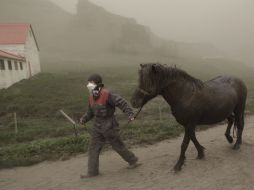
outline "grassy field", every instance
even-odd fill
[[[0,91],[0,168],[29,165],[46,160],[63,159],[68,159],[71,155],[86,152],[89,141],[89,130],[92,126],[92,122],[84,126],[78,126],[80,136],[75,139],[73,127],[58,111],[62,109],[76,120],[85,112],[87,105],[87,98],[86,79],[91,73],[98,72],[103,76],[105,85],[113,92],[120,94],[126,99],[129,100],[137,81],[137,65],[124,65],[112,65],[85,67],[78,72],[46,73],[42,73],[29,80],[22,81],[8,89]],[[161,98],[157,98],[147,104],[137,120],[133,122],[127,127],[121,129],[123,138],[128,145],[144,143],[152,143],[164,139],[178,136],[184,130],[176,122],[170,114],[170,108]],[[191,74],[206,80],[211,77],[226,72],[222,66],[220,70],[214,69],[201,72],[200,67],[191,67],[188,65],[181,65],[182,68],[188,70]],[[249,88],[248,105],[248,110],[253,112],[254,94],[254,88],[252,84],[253,79],[250,74],[243,75],[238,69],[238,74],[242,75]],[[120,122],[122,128],[127,121],[127,117],[118,110],[118,118]],[[15,127],[12,113],[17,112],[18,128],[18,132],[15,134]],[[201,69],[207,67],[203,65]]]

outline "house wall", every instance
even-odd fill
[[[31,69],[31,74],[32,76],[40,72],[41,70],[39,55],[39,52],[32,32],[31,29],[30,30],[27,36],[27,40],[25,46],[25,54],[27,65],[31,64],[30,65]]]
[[[15,67],[15,63],[14,63],[16,60],[11,59],[3,58],[0,57],[0,60],[4,60],[5,70],[0,70],[0,89],[5,88],[7,88],[13,84],[23,79],[29,78],[28,77],[28,72],[27,74],[28,69],[27,68],[27,64],[23,61],[17,61],[18,66],[18,68],[16,71]],[[8,67],[8,60],[10,60],[12,65],[12,69],[11,71]],[[20,63],[21,62],[22,62],[23,68],[23,70],[21,70]]]
[[[8,70],[8,60],[11,60],[10,59],[0,57],[0,59],[3,59],[5,64],[5,70],[0,70],[0,89],[2,88],[6,88],[19,81],[23,79],[26,79],[40,72],[41,70],[39,55],[39,51],[37,47],[35,39],[31,29],[30,29],[27,35],[26,44],[22,44],[0,45],[0,50],[1,50],[25,57],[26,61],[27,62],[23,62],[23,70],[20,69],[19,60],[18,63],[18,70],[15,70],[14,62],[13,58],[11,61],[12,63],[12,70]]]
[[[14,45],[16,44],[8,45],[1,45],[0,43],[0,50],[1,50],[12,53],[16,55],[26,56],[25,55],[25,51],[24,47],[25,48],[24,44],[20,44]]]
[[[26,42],[25,44],[1,45],[0,44],[0,49],[4,51],[19,55],[24,56],[26,59],[27,64],[31,69],[31,76],[32,76],[40,72],[41,70],[40,62],[39,53],[34,37],[31,29],[30,29],[27,36]],[[28,77],[30,77],[30,72],[27,74],[29,74]]]

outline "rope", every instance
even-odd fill
[[[141,106],[134,116],[134,118],[135,120],[141,111],[143,107],[144,106]],[[128,126],[130,124],[131,120],[127,120],[129,121],[122,127],[122,129]],[[122,130],[119,132],[119,136],[121,136],[123,132],[123,130]]]

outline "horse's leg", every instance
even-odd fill
[[[228,120],[228,124],[225,134],[226,138],[230,144],[233,143],[233,139],[231,135],[230,134],[231,129],[234,122],[234,115],[230,115],[227,119]]]
[[[194,126],[193,130],[190,131],[190,137],[196,148],[198,152],[198,154],[197,158],[199,159],[203,159],[205,155],[204,152],[205,148],[201,145],[200,144],[197,139],[195,133],[195,128]]]
[[[181,151],[180,156],[175,166],[174,167],[175,172],[180,171],[182,166],[184,163],[185,157],[185,153],[188,147],[190,140],[190,133],[188,127],[185,127],[185,132],[182,144],[181,145]]]
[[[242,145],[242,134],[244,126],[244,113],[239,113],[241,114],[237,114],[235,118],[235,120],[237,128],[237,139],[235,144],[234,145],[233,149],[237,150],[238,148],[239,150],[241,143]]]
[[[236,107],[235,108],[234,112],[235,116],[235,121],[237,128],[237,139],[235,144],[233,148],[234,149],[239,149],[241,144],[242,144],[242,134],[244,127],[244,114],[246,103],[247,91],[246,87],[242,84],[241,94],[240,95],[238,99],[238,103]]]

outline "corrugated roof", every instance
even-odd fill
[[[0,24],[0,43],[1,45],[14,44],[25,44],[29,30],[31,29],[32,32],[38,49],[39,51],[39,49],[35,36],[33,32],[32,26],[29,24]]]
[[[0,50],[0,57],[5,58],[13,59],[23,61],[25,61],[25,57],[24,57],[17,55],[16,55],[12,53]]]

